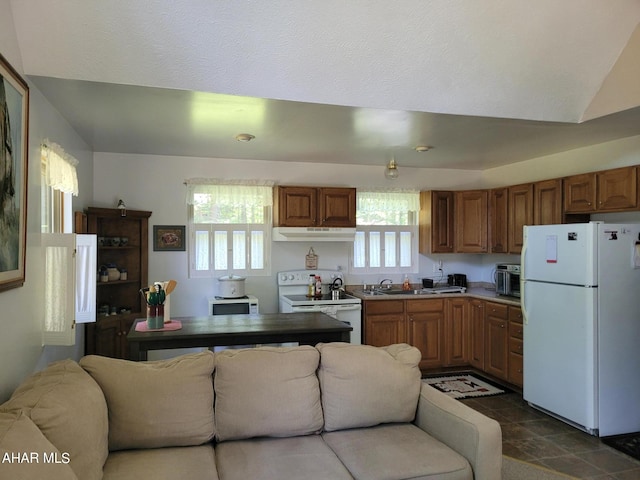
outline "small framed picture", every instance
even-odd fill
[[[186,251],[185,227],[184,225],[153,225],[153,251]]]

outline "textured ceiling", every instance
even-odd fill
[[[485,168],[640,133],[640,2],[636,0],[537,0],[474,0],[381,2],[329,0],[323,2],[263,1],[176,1],[168,0],[89,2],[82,0],[12,0],[11,5],[24,71],[96,151],[379,164],[394,154],[401,165]],[[233,136],[245,130],[257,136],[242,152],[233,144]],[[437,147],[425,157],[414,153],[411,148],[420,142]]]

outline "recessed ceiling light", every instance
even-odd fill
[[[255,138],[255,136],[247,133],[243,133],[236,135],[235,139],[240,142],[248,142]]]
[[[433,148],[432,146],[424,145],[419,145],[415,147],[414,146],[415,151],[422,153],[427,151]]]

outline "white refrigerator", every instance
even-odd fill
[[[594,435],[607,436],[640,431],[640,225],[593,223],[535,226],[524,227],[524,244],[522,252],[521,297],[524,319],[524,374],[523,397],[529,404]]]

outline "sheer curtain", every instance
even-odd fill
[[[414,190],[391,189],[366,191],[358,189],[357,194],[357,203],[356,208],[358,217],[365,219],[374,216],[381,216],[386,219],[385,223],[388,225],[390,221],[398,220],[398,215],[405,215],[409,212],[417,212],[420,208],[419,192]],[[393,224],[405,224],[406,220],[400,220],[400,222]]]
[[[78,183],[76,167],[78,163],[77,159],[66,153],[62,147],[55,143],[45,140],[41,148],[42,164],[45,170],[46,184],[56,190],[78,196]]]
[[[187,186],[187,203],[193,206],[198,195],[208,195],[227,204],[234,205],[259,204],[263,206],[272,206],[272,192],[275,182],[262,180],[229,180],[196,178],[184,181]]]

